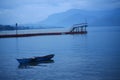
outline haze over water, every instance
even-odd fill
[[[114,27],[105,26],[107,27],[89,27],[87,31],[88,31],[88,34],[82,35],[67,35],[47,36],[37,36],[31,37],[11,38],[0,38],[0,57],[1,55],[0,62],[0,79],[3,80],[120,80],[120,75],[119,77],[120,71],[120,63],[119,65],[120,53],[120,27],[112,26]],[[54,63],[39,64],[37,65],[25,67],[23,66],[21,67],[17,61],[16,58],[30,57],[37,56],[46,55],[48,54],[55,54],[55,55],[54,59],[53,57]]]

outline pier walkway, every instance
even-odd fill
[[[25,37],[34,36],[49,35],[56,35],[71,34],[86,34],[87,32],[86,27],[88,26],[87,23],[84,23],[80,24],[76,24],[71,27],[72,28],[68,30],[67,28],[62,29],[61,27],[60,30],[56,29],[49,29],[50,30],[52,31],[48,31],[48,29],[36,29],[35,31],[35,29],[31,30],[21,30],[7,31],[8,32],[4,31],[1,31],[0,34],[0,38],[4,38],[15,37]]]

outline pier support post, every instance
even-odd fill
[[[18,33],[18,24],[17,23],[15,24],[16,28],[16,36]]]

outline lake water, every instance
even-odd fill
[[[88,27],[88,34],[84,35],[72,35],[42,36],[27,37],[15,38],[0,38],[0,80],[120,80],[120,30],[120,26],[116,27],[111,27],[107,26],[109,27]],[[51,63],[44,63],[24,66],[20,65],[19,64],[16,59],[17,58],[31,57],[36,56],[46,55],[49,54],[55,54],[55,57],[52,59],[55,60]]]

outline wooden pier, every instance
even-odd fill
[[[71,31],[63,32],[53,32],[39,33],[30,33],[18,34],[18,33],[16,30],[17,33],[15,34],[4,34],[0,35],[0,38],[4,38],[17,37],[23,37],[36,36],[49,35],[59,35],[72,34],[87,34],[86,27],[88,26],[87,23],[83,23],[81,24],[77,24],[73,25],[71,29],[69,30]]]

